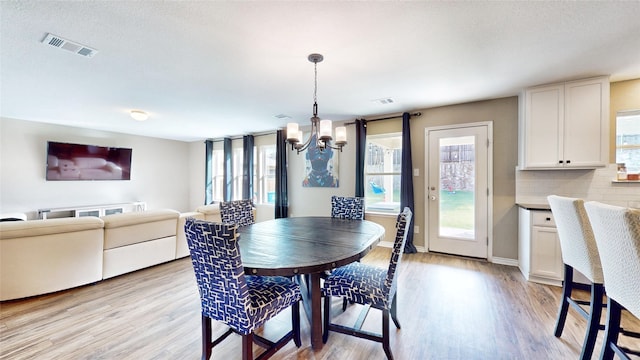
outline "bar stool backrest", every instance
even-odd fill
[[[594,202],[586,202],[585,207],[592,225],[602,264],[607,295],[624,307],[636,317],[640,319],[640,268],[640,210],[636,210]]]

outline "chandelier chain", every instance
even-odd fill
[[[314,117],[317,117],[317,61],[314,61],[314,92],[313,101],[314,99],[313,111]]]

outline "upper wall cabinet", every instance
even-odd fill
[[[525,89],[520,98],[519,131],[519,166],[520,170],[571,169],[590,169],[604,166],[608,163],[609,143],[609,99],[610,93],[608,76],[541,86]]]

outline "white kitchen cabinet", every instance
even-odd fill
[[[519,103],[520,107],[519,122],[519,168],[523,170],[568,169],[588,169],[605,166],[608,162],[609,142],[609,77],[598,77],[589,79],[539,86],[526,89],[521,95]]]
[[[561,249],[554,220],[550,210],[532,210],[521,208],[519,210],[519,267],[524,276],[527,280],[547,284],[561,286],[564,274],[564,265],[562,259]]]

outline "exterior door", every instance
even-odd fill
[[[491,163],[491,122],[450,127],[426,128],[426,155],[428,178],[426,183],[428,196],[425,206],[427,210],[427,245],[429,251],[481,258],[488,258],[489,238],[489,226],[491,219],[490,184]]]

